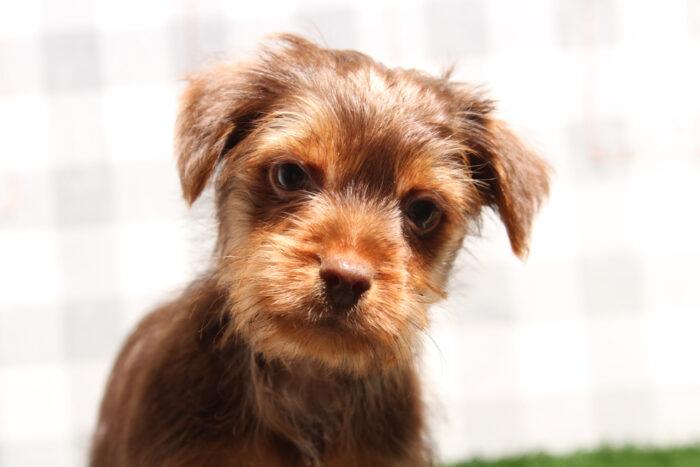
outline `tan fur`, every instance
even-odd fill
[[[517,140],[504,124],[492,117],[493,104],[471,87],[411,70],[389,69],[358,52],[323,49],[295,36],[282,35],[271,41],[253,61],[216,67],[193,75],[184,94],[176,128],[178,165],[185,200],[194,202],[210,180],[215,187],[218,224],[217,258],[209,273],[191,285],[180,297],[147,316],[126,343],[113,371],[102,406],[91,454],[92,466],[418,466],[431,464],[414,361],[420,333],[427,325],[427,307],[444,296],[447,276],[465,235],[471,232],[484,206],[497,210],[506,226],[514,253],[524,258],[533,217],[548,190],[548,167]],[[347,311],[333,304],[318,271],[330,256],[366,264],[371,285]],[[439,223],[427,233],[418,232],[407,216],[413,200],[426,198],[440,207]],[[280,163],[296,164],[310,176],[305,189],[289,193],[275,184],[272,174]]]

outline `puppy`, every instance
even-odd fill
[[[91,453],[92,466],[420,466],[432,464],[414,358],[430,305],[443,297],[447,275],[466,234],[472,232],[484,207],[495,209],[504,223],[515,255],[526,257],[532,219],[548,190],[548,167],[493,116],[493,103],[470,86],[410,70],[390,69],[357,52],[324,49],[293,35],[281,35],[270,41],[251,62],[219,66],[191,76],[182,100],[176,127],[176,151],[184,199],[193,204],[209,182],[215,187],[218,231],[214,265],[178,298],[148,315],[128,339],[115,365],[103,401]]]

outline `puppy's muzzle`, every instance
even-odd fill
[[[371,287],[374,272],[370,264],[354,255],[344,254],[333,254],[323,260],[319,273],[324,285],[326,294],[330,302],[338,308],[348,308],[355,304]]]

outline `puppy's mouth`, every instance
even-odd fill
[[[326,306],[315,318],[311,320],[311,325],[322,330],[341,332],[350,332],[356,330],[358,326],[357,319],[362,310],[357,306],[348,306],[340,308],[335,306]]]
[[[283,313],[276,316],[282,322],[297,328],[305,328],[322,332],[329,332],[339,335],[354,335],[362,332],[365,319],[362,317],[366,312],[365,308],[366,304],[363,300],[355,300],[339,304],[332,303],[325,296],[318,301],[312,304],[305,311],[301,312]]]
[[[339,337],[354,334],[354,330],[347,320],[339,317],[328,316],[324,316],[311,322],[311,328],[321,332],[333,335],[337,335]]]

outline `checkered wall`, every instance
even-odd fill
[[[206,199],[189,212],[181,198],[172,157],[172,125],[183,73],[215,60],[247,53],[269,32],[295,31],[338,48],[357,48],[392,66],[417,67],[436,73],[457,62],[456,79],[486,84],[500,103],[503,116],[556,167],[552,198],[537,222],[530,262],[522,265],[510,254],[505,234],[494,215],[485,220],[481,238],[470,239],[457,264],[450,299],[433,310],[434,325],[425,342],[426,391],[438,452],[446,459],[544,449],[563,451],[605,442],[681,443],[700,439],[700,262],[698,202],[700,195],[700,0],[546,0],[270,1],[0,0],[0,466],[82,465],[108,370],[126,333],[149,308],[169,297],[206,265],[213,229]]]

